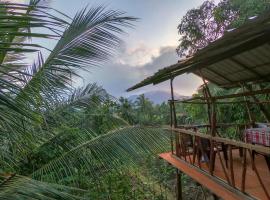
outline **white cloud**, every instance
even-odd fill
[[[6,0],[13,3],[26,3],[28,1],[26,0]]]
[[[120,58],[116,60],[116,63],[125,64],[136,67],[139,67],[144,65],[149,62],[151,62],[152,57],[157,56],[159,53],[159,49],[151,48],[146,46],[145,43],[141,42],[136,47],[128,48],[124,47],[126,46],[122,46],[122,48],[120,52]]]
[[[149,62],[138,67],[137,65],[132,65],[135,63],[121,63],[117,60],[104,66],[104,67],[92,70],[91,74],[84,73],[83,75],[85,83],[92,82],[96,82],[104,87],[108,92],[117,97],[120,96],[128,96],[148,91],[158,90],[169,91],[169,85],[168,81],[154,86],[147,86],[130,93],[126,93],[125,90],[135,84],[141,81],[145,78],[151,75],[160,69],[170,65],[176,63],[179,58],[177,56],[175,52],[175,47],[163,47],[158,50],[157,56],[150,55],[151,57]],[[196,75],[188,74],[177,77],[175,80],[175,89],[179,94],[186,95],[192,95],[201,83],[201,81]],[[123,58],[131,52],[124,52],[121,58],[127,61],[130,58]]]

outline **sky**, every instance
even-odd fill
[[[114,0],[50,0],[50,6],[63,12],[71,16],[75,16],[76,12],[88,6],[106,5],[108,9],[113,9],[125,11],[127,15],[139,18],[139,21],[135,23],[135,28],[125,30],[129,33],[123,36],[124,43],[118,51],[117,55],[101,67],[91,69],[91,73],[84,72],[81,74],[84,79],[83,81],[77,81],[76,85],[86,84],[90,82],[95,82],[103,87],[111,94],[116,97],[122,96],[126,97],[135,94],[158,90],[169,91],[169,83],[165,82],[161,84],[153,86],[147,86],[129,93],[125,92],[126,89],[139,82],[145,78],[151,75],[159,69],[175,63],[180,59],[177,55],[175,50],[180,36],[177,32],[177,26],[182,18],[188,10],[199,6],[204,0]],[[191,74],[178,76],[174,81],[176,92],[182,95],[189,95],[193,94],[201,83],[200,78]],[[12,0],[22,2],[25,0]]]

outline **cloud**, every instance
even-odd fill
[[[25,3],[29,1],[25,0],[7,0],[8,2],[15,3]]]
[[[157,56],[159,53],[159,49],[151,48],[147,47],[144,42],[140,42],[136,47],[130,48],[125,48],[127,47],[123,45],[120,52],[119,57],[120,58],[116,60],[116,63],[127,65],[131,66],[138,67],[145,65],[147,63],[151,62],[153,56]]]
[[[139,46],[138,48],[133,50],[123,49],[121,51],[121,62],[120,59],[116,59],[109,63],[104,66],[104,67],[92,70],[91,74],[84,73],[83,75],[85,83],[92,82],[96,82],[101,85],[111,94],[117,97],[122,96],[129,96],[135,94],[151,91],[157,90],[168,91],[170,87],[168,81],[154,86],[147,86],[130,93],[125,93],[126,89],[137,83],[141,81],[146,77],[151,75],[160,69],[170,65],[176,63],[179,58],[177,56],[175,52],[175,47],[162,47],[156,50],[159,53],[154,53],[155,55],[147,53],[147,47]],[[177,77],[174,82],[176,92],[183,95],[192,95],[201,83],[201,81],[196,75],[188,74]],[[137,66],[135,61],[130,63],[127,61],[133,59],[134,55],[138,53],[141,54],[141,52],[145,52],[146,56],[150,57],[148,62],[144,63],[146,64],[139,65],[141,61],[138,61]]]

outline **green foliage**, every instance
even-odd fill
[[[192,56],[197,50],[201,49],[222,36],[227,30],[232,28],[236,28],[243,24],[251,17],[261,14],[269,9],[270,5],[270,0],[221,0],[217,5],[212,1],[204,1],[200,7],[189,10],[183,18],[178,26],[178,32],[181,37],[179,41],[180,41],[177,51],[180,57]]]
[[[150,126],[156,126],[169,125],[170,121],[170,112],[168,104],[164,102],[160,104],[156,104],[156,105],[147,98],[142,94],[133,102],[129,101],[129,100],[122,97],[119,100],[116,110],[119,116],[124,119],[131,124],[136,124]]]

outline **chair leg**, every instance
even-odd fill
[[[218,200],[219,198],[218,199],[217,195],[213,194],[213,196],[214,200]]]
[[[213,171],[215,171],[215,167],[216,153],[218,152],[214,151],[213,154],[213,160],[212,167]]]
[[[269,171],[270,171],[270,156],[268,155],[264,155],[264,157],[266,161]]]
[[[222,144],[222,149],[225,161],[226,168],[228,168],[228,158],[227,145]]]
[[[243,148],[241,146],[239,149],[239,155],[242,159],[243,155]]]
[[[252,161],[253,159],[252,166],[252,170],[254,170],[254,166],[255,156],[255,152],[256,151],[252,150]]]

